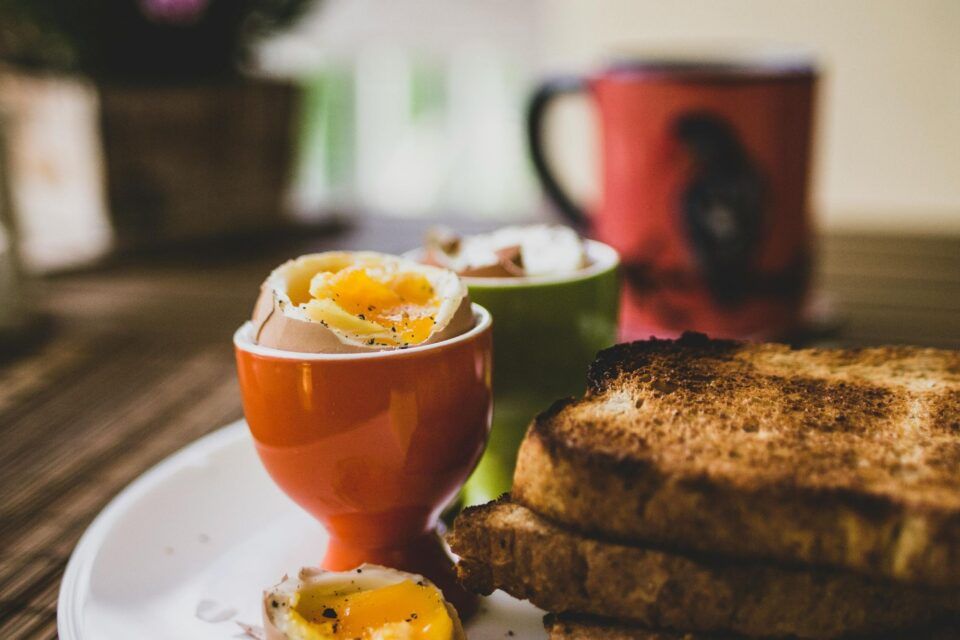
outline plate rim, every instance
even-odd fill
[[[102,509],[91,522],[79,539],[72,552],[65,568],[58,593],[57,608],[57,629],[60,640],[85,640],[82,629],[84,600],[95,560],[104,540],[114,524],[133,503],[168,476],[175,468],[180,469],[188,459],[200,457],[210,451],[224,446],[233,441],[241,439],[247,430],[245,419],[241,418],[223,426],[191,442],[159,461],[122,488]]]

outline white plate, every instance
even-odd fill
[[[327,536],[322,527],[275,488],[257,458],[244,422],[240,421],[204,437],[151,469],[121,492],[94,521],[74,550],[61,585],[58,609],[58,629],[61,640],[234,639],[244,636],[238,623],[260,626],[260,593],[287,573],[294,574],[300,567],[315,564],[323,555]],[[540,609],[499,592],[481,602],[480,613],[466,626],[470,640],[503,639],[510,630],[518,638],[544,638]]]

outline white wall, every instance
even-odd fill
[[[546,70],[587,69],[620,48],[738,42],[783,43],[809,47],[823,64],[814,182],[814,204],[823,226],[830,228],[863,228],[921,232],[960,231],[960,0],[536,0],[539,13],[541,66]],[[589,112],[582,107],[568,106],[557,117],[563,132],[553,144],[562,171],[585,198],[593,191],[592,160],[584,156],[584,146],[589,150]]]
[[[343,195],[337,204],[401,216],[439,216],[455,214],[502,219],[527,216],[540,205],[540,194],[529,169],[523,132],[523,106],[534,75],[533,64],[537,58],[538,6],[534,0],[327,0],[292,33],[267,44],[261,52],[261,62],[271,72],[318,77],[319,94],[325,91],[323,74],[333,69],[351,76],[352,126],[345,136],[351,139],[354,170],[347,184],[317,186],[309,181],[314,173],[323,173],[323,166],[309,171],[305,186],[297,188],[321,207],[333,191]],[[431,93],[429,104],[422,104],[425,87]],[[420,95],[420,106],[414,109],[415,95]]]

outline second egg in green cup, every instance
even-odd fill
[[[472,300],[488,309],[493,317],[494,361],[494,414],[492,431],[486,451],[463,491],[464,506],[484,503],[510,490],[518,447],[532,418],[559,398],[578,395],[584,391],[587,369],[598,351],[616,342],[619,292],[617,273],[619,258],[615,250],[600,242],[584,240],[588,265],[578,271],[560,276],[480,277],[463,277]]]

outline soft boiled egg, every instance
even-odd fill
[[[439,589],[424,577],[376,565],[365,564],[350,572],[331,572],[318,569],[303,569],[297,578],[287,578],[264,594],[264,627],[267,640],[464,640],[465,636],[457,611],[444,599]]]
[[[480,278],[489,277],[560,276],[572,274],[588,266],[589,262],[584,242],[574,230],[557,225],[530,225],[505,227],[489,233],[462,237],[443,229],[434,229],[428,233],[425,244],[425,262],[448,268],[463,276]]]
[[[257,343],[289,351],[343,353],[398,349],[441,341],[469,330],[474,324],[466,287],[452,271],[381,253],[339,251],[306,255],[287,262],[275,269],[263,284],[253,317]]]

